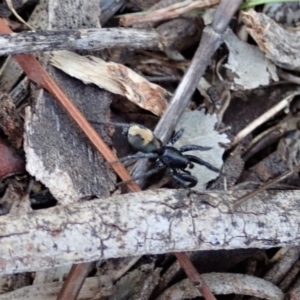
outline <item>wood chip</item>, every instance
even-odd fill
[[[68,51],[61,51],[52,53],[51,64],[62,70],[66,73],[82,81],[87,84],[92,83],[115,94],[118,94],[128,98],[131,101],[142,108],[148,110],[157,115],[161,116],[167,105],[166,99],[170,94],[170,93],[158,85],[151,83],[141,76],[130,69],[123,65],[112,62],[106,62],[99,58],[92,56],[81,56]]]

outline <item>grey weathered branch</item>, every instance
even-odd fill
[[[190,194],[185,190],[159,190],[115,196],[105,199],[101,199],[64,206],[54,207],[46,210],[34,211],[22,216],[7,215],[0,218],[0,274],[46,269],[54,266],[114,257],[182,251],[209,250],[244,248],[262,248],[279,247],[289,245],[299,245],[300,239],[299,225],[300,221],[300,196],[298,191],[275,191],[264,192],[243,204],[233,213],[231,209],[233,201],[241,196],[241,192],[234,196],[226,193],[212,192],[208,194]]]
[[[41,51],[49,51],[65,49],[73,50],[75,49],[84,50],[98,50],[106,48],[119,47],[124,47],[140,49],[162,49],[162,40],[157,32],[153,29],[138,29],[116,28],[101,28],[96,29],[57,30],[49,31],[33,31],[18,33],[6,34],[0,35],[0,55],[12,55],[22,53],[29,53]]]

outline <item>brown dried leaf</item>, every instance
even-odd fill
[[[8,139],[12,144],[15,148],[19,149],[21,147],[23,140],[23,132],[24,134],[23,124],[20,118],[18,117],[15,106],[12,100],[9,96],[9,95],[4,93],[0,97],[0,127],[8,138]]]
[[[92,83],[113,93],[121,95],[126,97],[137,105],[159,116],[161,116],[167,105],[166,98],[170,96],[170,93],[158,85],[151,83],[141,76],[123,65],[111,62],[106,62],[99,58],[92,56],[81,56],[71,52],[65,51],[61,51],[52,53],[51,63],[56,67],[62,70],[66,73],[82,81],[87,84]]]

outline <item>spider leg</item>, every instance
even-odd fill
[[[198,164],[201,165],[205,166],[207,168],[212,171],[217,172],[215,173],[220,173],[221,171],[217,168],[211,165],[210,163],[206,162],[200,158],[192,155],[184,155],[188,160]]]
[[[119,186],[127,183],[133,181],[146,177],[147,177],[161,170],[167,166],[161,163],[159,161],[156,166],[152,169],[145,173],[139,176],[137,176],[129,180],[123,181],[119,183],[117,183],[117,186]]]
[[[185,173],[190,175],[192,173],[190,171],[183,169],[180,170]]]
[[[185,152],[194,150],[205,151],[210,150],[213,148],[211,147],[205,147],[197,145],[185,145],[187,146],[183,146],[178,150],[181,152]]]
[[[181,129],[175,133],[173,137],[169,140],[168,145],[171,145],[169,144],[173,145],[182,135],[184,131],[183,127],[182,129]]]
[[[194,187],[197,183],[198,182],[197,178],[191,175],[186,173],[179,173],[174,169],[170,169],[170,171],[169,171],[173,179],[178,183],[185,188],[189,188]],[[185,172],[185,170],[181,170],[183,171]]]
[[[110,163],[123,162],[130,160],[138,159],[149,158],[147,159],[152,158],[156,158],[159,156],[155,153],[139,153],[137,154],[126,156],[115,161],[108,162]]]

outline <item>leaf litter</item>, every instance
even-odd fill
[[[290,27],[297,23],[297,5],[287,11],[283,6],[274,5],[272,12],[274,19],[264,13],[252,10],[240,12],[240,18],[244,23],[244,27],[254,40],[249,42],[249,35],[242,39],[236,27],[232,25],[225,36],[225,46],[213,58],[211,63],[203,78],[207,82],[205,90],[205,110],[199,104],[203,99],[195,95],[190,106],[178,121],[176,131],[184,127],[184,135],[174,144],[177,148],[189,144],[211,147],[209,151],[192,151],[188,153],[198,156],[212,165],[221,169],[225,161],[221,176],[226,178],[227,170],[233,170],[231,174],[233,186],[229,186],[232,191],[236,189],[263,184],[268,182],[284,172],[299,166],[299,101],[296,96],[283,110],[278,111],[249,133],[243,140],[239,140],[238,147],[230,149],[230,143],[238,132],[276,105],[281,99],[294,92],[299,81],[295,73],[289,73],[288,70],[299,70],[299,29]],[[151,60],[141,52],[136,56],[132,68],[125,67],[125,63],[107,62],[97,56],[82,56],[69,52],[53,52],[52,63],[68,74],[87,84],[94,84],[112,93],[125,97],[144,110],[135,109],[134,112],[118,110],[112,100],[112,122],[118,118],[129,123],[137,119],[143,121],[154,118],[152,114],[162,116],[167,106],[169,98],[176,89],[178,77],[174,79],[162,68],[158,70],[163,64],[159,56],[152,57],[151,61],[155,63],[146,69],[141,67],[143,60]],[[164,255],[154,264],[145,264],[128,272],[116,286],[119,292],[118,298],[122,299],[122,292],[134,295],[135,286],[145,284],[145,290],[141,285],[137,293],[149,299],[154,299],[153,290],[159,280],[161,266],[167,274],[175,264],[168,255]],[[294,253],[293,262],[300,259],[297,248],[290,247],[274,265],[267,261],[277,250],[268,251],[262,250],[258,254],[252,250],[247,254],[242,255],[239,262],[233,262],[240,254],[240,248],[231,253],[227,251],[217,253],[223,260],[216,259],[209,263],[210,272],[220,268],[227,262],[232,264],[225,271],[232,269],[239,263],[238,269],[244,274],[253,264],[252,274],[262,274],[269,269],[276,269],[276,264],[286,261],[290,252]],[[212,108],[208,106],[211,95],[210,91],[218,84],[231,95],[231,101],[226,110],[224,119],[220,120]],[[204,190],[209,182],[214,181],[218,175],[204,167],[196,165],[191,172],[199,181],[195,189]],[[7,120],[1,120],[2,135],[11,143],[11,132],[17,132],[17,146],[23,138],[19,134],[18,126],[12,115]],[[299,188],[299,176],[296,172],[289,180],[282,181],[282,185],[275,184],[275,188]],[[269,284],[271,291],[266,291],[266,297],[282,299],[284,293],[276,287]],[[300,295],[299,287],[289,284],[286,289],[290,295]],[[211,272],[212,282],[223,287],[224,281],[230,277],[225,274],[221,282]],[[140,10],[139,1],[128,1],[127,9]],[[291,282],[297,282],[291,273],[287,273],[272,275],[284,277]],[[172,290],[183,291],[189,286],[188,280],[179,287],[173,286]],[[182,55],[179,49],[170,49],[176,53],[189,58],[190,53],[186,52]],[[214,67],[218,61],[222,67],[219,75]],[[201,258],[197,262],[203,268],[207,259]],[[146,269],[151,275],[141,278]],[[287,17],[287,24],[281,23],[283,16]],[[232,167],[239,162],[238,172]],[[282,81],[282,73],[289,83]],[[259,282],[252,283],[256,290]],[[115,291],[111,290],[110,295],[113,299]],[[218,185],[222,189],[226,189],[226,185]],[[249,295],[259,296],[255,291]],[[2,90],[10,91],[12,87],[6,88]],[[237,293],[237,290],[230,290],[230,293]],[[294,266],[291,262],[287,270]],[[261,279],[263,286],[267,283]],[[246,281],[245,290],[249,288]],[[227,57],[222,62],[221,57]]]

